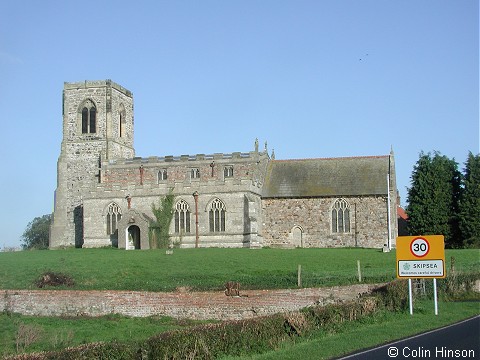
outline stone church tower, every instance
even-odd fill
[[[81,246],[83,239],[83,195],[96,186],[101,180],[101,165],[111,159],[134,158],[133,137],[133,96],[131,92],[110,80],[104,81],[89,81],[74,83],[65,83],[63,93],[63,137],[57,167],[57,188],[55,192],[55,207],[50,236],[50,247],[75,246]]]

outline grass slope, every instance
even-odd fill
[[[388,281],[395,279],[395,252],[386,253],[373,249],[294,249],[290,250],[272,249],[262,249],[258,250],[242,249],[200,249],[175,249],[173,255],[166,255],[164,250],[130,251],[111,249],[75,249],[51,251],[27,251],[11,253],[0,253],[0,289],[35,289],[34,281],[47,271],[59,272],[70,275],[75,282],[74,289],[93,290],[104,290],[171,291],[178,287],[183,286],[196,290],[220,290],[226,281],[238,281],[244,289],[292,288],[297,286],[297,266],[302,265],[302,287],[317,287],[349,284],[358,282],[357,273],[357,260],[361,260],[362,280],[368,283]],[[479,250],[446,250],[447,268],[449,274],[451,257],[455,257],[455,269],[460,272],[471,272],[480,270]]]
[[[407,312],[399,313],[384,311],[357,321],[344,323],[325,331],[319,331],[307,339],[303,339],[296,344],[286,343],[284,347],[276,351],[245,357],[224,357],[223,360],[243,359],[262,360],[287,360],[310,359],[331,359],[364,349],[373,347],[451,324],[476,315],[480,314],[480,302],[439,302],[439,316],[433,315],[433,301],[422,300],[416,303],[413,316]],[[385,348],[385,359],[389,358]]]

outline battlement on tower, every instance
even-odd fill
[[[110,87],[119,91],[127,96],[132,97],[133,93],[129,90],[118,84],[109,79],[105,80],[91,81],[86,80],[81,82],[64,82],[64,90],[84,89],[104,87]]]

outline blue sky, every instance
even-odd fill
[[[479,153],[479,6],[477,0],[359,0],[125,1],[35,1],[17,0],[0,2],[0,86],[1,122],[4,135],[1,157],[4,163],[1,174],[0,246],[18,246],[25,227],[32,218],[51,212],[56,181],[56,164],[60,151],[62,128],[62,91],[64,82],[111,79],[133,92],[135,104],[135,146],[137,157],[244,151],[253,150],[255,138],[275,151],[276,159],[385,155],[394,147],[398,186],[404,206],[412,170],[421,151],[430,152],[436,150],[457,161],[462,170],[469,151]]]

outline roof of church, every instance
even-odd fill
[[[383,156],[357,157],[292,160],[273,160],[269,162],[262,196],[266,198],[310,197],[329,196],[387,195],[387,176],[389,169],[389,155]]]

